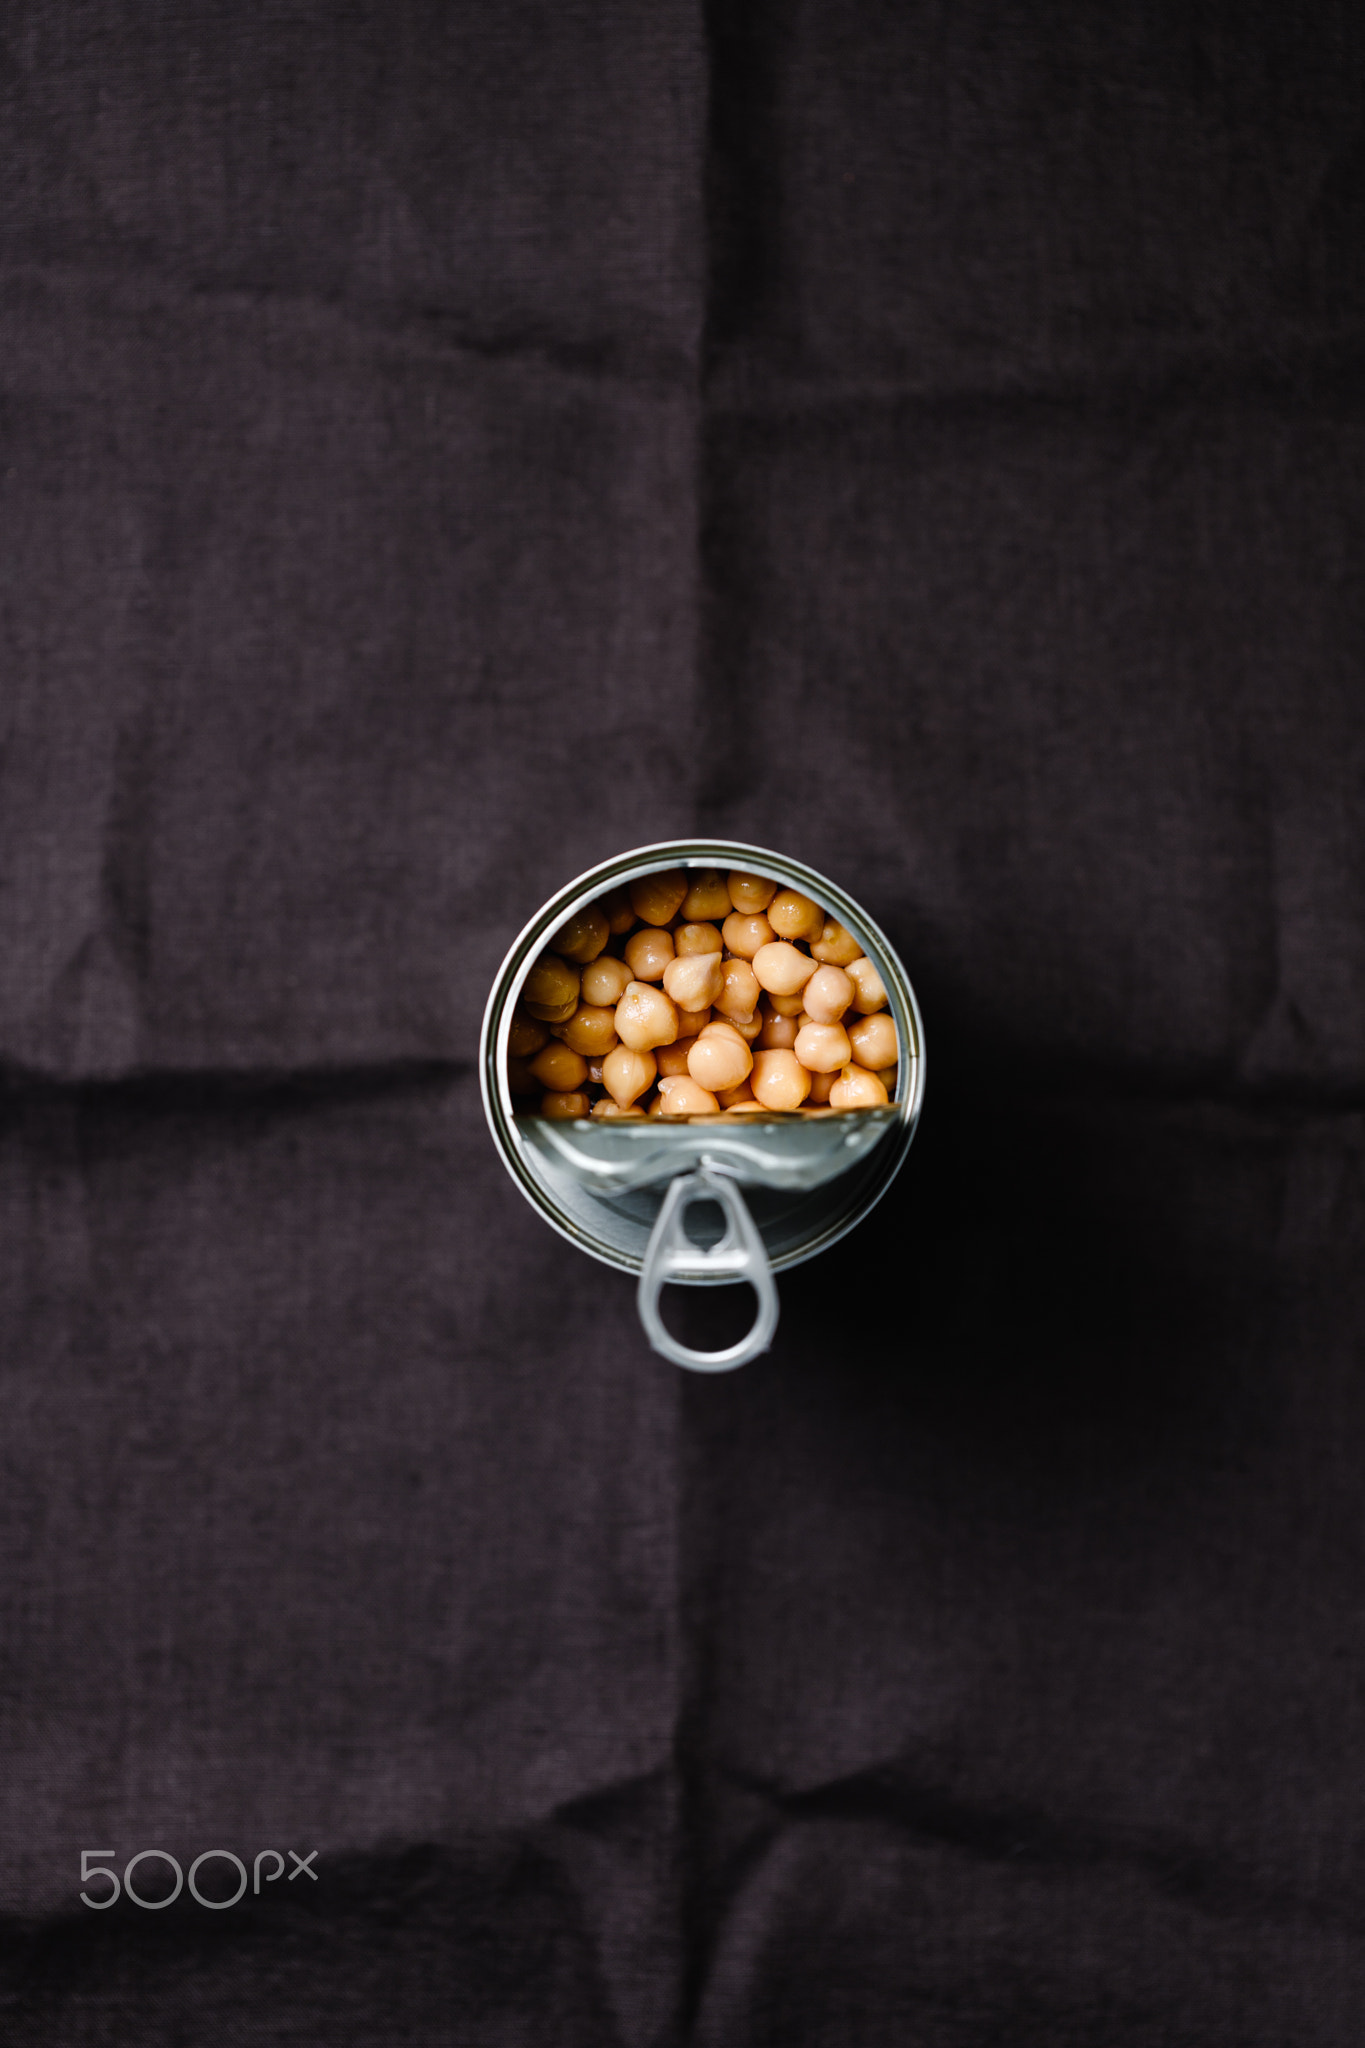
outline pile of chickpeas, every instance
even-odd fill
[[[517,1107],[559,1120],[846,1111],[883,1106],[895,1099],[899,1046],[882,978],[848,931],[802,893],[757,874],[674,868],[641,877],[575,914],[555,935],[526,978],[511,1024],[508,1065],[509,1088]]]

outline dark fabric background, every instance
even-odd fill
[[[704,8],[674,0],[223,6],[47,0],[7,11],[0,40],[0,1110],[0,2038],[15,2048],[240,2043],[1007,2048],[1355,2048],[1365,2033],[1365,582],[1365,15],[1358,6],[840,1]],[[645,1351],[628,1282],[573,1253],[516,1195],[483,1129],[473,1055],[488,980],[521,922],[581,867],[645,840],[700,830],[772,844],[833,874],[891,930],[923,996],[932,1063],[923,1132],[891,1200],[843,1246],[788,1279],[775,1351],[731,1380],[691,1381]],[[317,1868],[227,1912],[80,1905],[80,1850],[319,1850]]]

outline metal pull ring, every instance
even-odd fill
[[[644,1256],[637,1296],[641,1321],[653,1350],[677,1365],[699,1372],[731,1371],[769,1349],[779,1318],[778,1294],[763,1242],[734,1179],[704,1163],[697,1171],[674,1178],[668,1186]],[[658,1298],[667,1283],[720,1284],[727,1282],[749,1282],[758,1298],[758,1313],[746,1337],[726,1349],[712,1353],[695,1352],[670,1335],[661,1318]],[[689,1204],[702,1199],[719,1204],[727,1224],[719,1243],[703,1250],[686,1235],[685,1216]]]

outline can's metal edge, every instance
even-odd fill
[[[914,1046],[913,1083],[906,1091],[898,1133],[888,1133],[886,1168],[854,1212],[834,1223],[811,1244],[772,1260],[773,1271],[790,1270],[831,1247],[866,1217],[885,1194],[904,1163],[917,1129],[925,1094],[926,1056],[923,1020],[910,976],[880,926],[838,885],[801,861],[749,843],[702,838],[664,841],[638,847],[583,872],[544,903],[518,934],[494,977],[481,1026],[478,1075],[485,1116],[496,1147],[517,1188],[545,1221],[575,1247],[615,1270],[638,1275],[643,1260],[605,1247],[556,1211],[527,1167],[504,1077],[512,1010],[530,964],[548,936],[582,907],[611,887],[666,866],[734,868],[769,875],[810,895],[861,938],[883,966],[894,970],[888,989],[903,1033]]]

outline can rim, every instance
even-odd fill
[[[528,1164],[506,1080],[507,1045],[514,1005],[532,963],[549,934],[609,888],[666,866],[738,868],[764,874],[808,893],[858,937],[882,973],[904,1043],[913,1048],[899,1118],[873,1156],[885,1155],[883,1170],[848,1214],[833,1218],[813,1241],[771,1259],[774,1272],[791,1269],[829,1248],[859,1223],[885,1194],[904,1162],[918,1126],[925,1091],[926,1059],[923,1020],[910,976],[880,926],[839,886],[807,864],[747,842],[698,837],[639,846],[583,872],[549,898],[519,932],[494,976],[482,1022],[479,1053],[480,1088],[485,1114],[496,1147],[516,1186],[542,1217],[567,1241],[615,1270],[639,1274],[643,1258],[601,1242],[556,1209]]]

